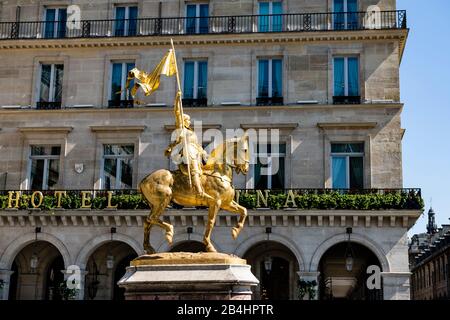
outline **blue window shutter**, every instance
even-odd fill
[[[269,16],[261,16],[259,17],[258,18],[258,31],[261,32],[268,32],[269,30],[269,23],[270,19]],[[260,2],[259,5],[259,15],[268,15],[269,13],[269,2]]]
[[[125,30],[125,12],[126,8],[124,7],[116,7],[115,24],[115,30],[114,35],[117,36],[124,36]]]

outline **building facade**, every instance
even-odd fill
[[[125,88],[127,72],[134,67],[150,72],[170,47],[170,39],[175,42],[185,110],[194,120],[202,120],[204,146],[212,142],[210,133],[238,129],[277,132],[280,138],[276,146],[263,138],[251,147],[255,160],[247,176],[235,175],[235,187],[251,193],[262,203],[251,207],[246,225],[237,242],[231,239],[230,228],[237,219],[233,214],[221,213],[213,233],[213,241],[221,251],[246,257],[261,282],[255,293],[256,298],[297,299],[297,279],[318,282],[317,297],[324,299],[359,298],[410,299],[407,232],[421,212],[420,190],[403,189],[401,141],[405,131],[401,124],[402,105],[399,92],[399,69],[408,32],[405,12],[397,9],[395,0],[183,1],[124,0],[117,1],[40,1],[3,1],[0,5],[0,188],[4,190],[0,215],[0,274],[4,284],[1,290],[4,299],[49,299],[55,297],[55,288],[67,275],[68,266],[76,265],[81,269],[82,281],[77,297],[81,299],[110,299],[124,297],[115,285],[129,260],[142,253],[142,225],[149,209],[122,205],[116,210],[64,204],[61,209],[45,203],[46,211],[21,202],[18,209],[8,203],[20,189],[25,198],[35,190],[119,190],[114,195],[134,190],[142,178],[158,168],[175,168],[163,154],[174,127],[172,106],[177,84],[171,77],[162,79],[160,88],[148,97],[138,95],[134,101]],[[174,247],[167,246],[162,233],[153,230],[152,240],[160,250],[200,250],[206,210],[172,207],[164,218],[175,226]],[[292,190],[295,197],[317,197],[302,205],[264,203],[268,195],[265,190]],[[370,264],[380,267],[383,287],[370,293],[364,285]],[[345,263],[349,251],[354,253],[354,266],[346,270]],[[279,159],[280,166],[274,167],[272,159]],[[329,201],[330,196],[346,202]]]
[[[435,211],[431,208],[429,209],[428,216],[427,232],[415,235],[411,238],[410,249],[409,248],[411,271],[411,298],[415,300],[448,300],[450,296],[450,271],[449,267],[450,261],[450,225],[443,225],[438,229],[435,220]]]

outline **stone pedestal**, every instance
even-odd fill
[[[125,289],[125,296],[127,300],[250,300],[252,296],[251,287],[256,286],[259,282],[251,272],[245,260],[230,255],[217,253],[165,253],[141,256],[132,261],[125,274],[117,284]]]

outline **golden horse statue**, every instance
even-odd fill
[[[208,217],[203,240],[207,252],[217,252],[211,241],[211,235],[217,214],[220,209],[239,214],[240,218],[236,226],[231,229],[232,236],[235,240],[243,228],[247,213],[247,209],[234,201],[235,191],[232,184],[233,172],[247,174],[249,167],[249,138],[247,134],[241,137],[227,140],[212,151],[210,156],[203,168],[201,179],[202,187],[211,198],[199,197],[194,193],[189,182],[189,176],[179,170],[171,171],[163,169],[155,171],[144,178],[139,185],[139,189],[151,207],[151,211],[144,224],[144,249],[148,254],[155,253],[155,249],[150,245],[150,230],[153,225],[159,226],[165,230],[165,236],[167,241],[172,244],[174,232],[172,225],[161,220],[160,218],[166,208],[171,202],[184,206],[201,206],[208,207]]]

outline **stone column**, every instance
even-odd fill
[[[0,272],[0,279],[3,283],[3,287],[1,288],[0,289],[0,300],[8,300],[9,291],[10,279],[10,278],[13,273],[14,272],[9,270],[3,269],[1,269]]]
[[[296,273],[299,275],[299,279],[301,279],[308,282],[315,281],[316,281],[317,284],[314,289],[316,293],[314,298],[311,300],[318,300],[319,298],[319,278],[320,272],[312,272],[300,271]],[[309,300],[309,296],[307,295],[302,299],[305,300]]]
[[[84,300],[85,284],[86,274],[87,276],[88,272],[89,271],[83,270],[79,269],[73,269],[61,270],[61,271],[64,275],[64,280],[67,281],[71,282],[75,280],[75,288],[77,289],[77,293],[74,299],[72,300]]]
[[[382,272],[383,286],[383,296],[384,300],[410,300],[410,279],[411,273],[407,272]]]

